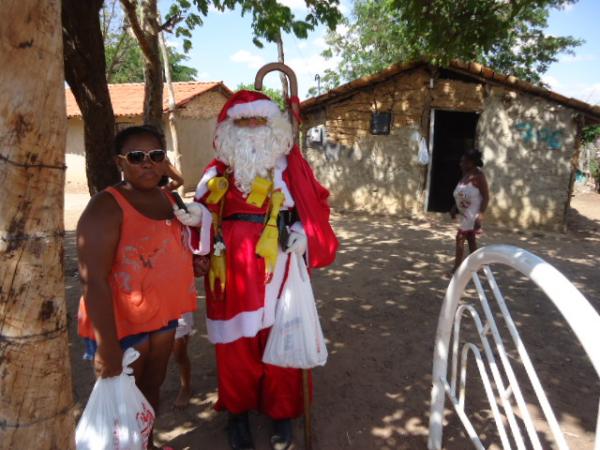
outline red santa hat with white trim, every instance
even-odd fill
[[[260,92],[245,90],[240,90],[230,97],[223,107],[218,117],[218,124],[229,118],[234,119],[254,117],[263,117],[269,119],[281,115],[281,111],[278,105],[266,95]]]

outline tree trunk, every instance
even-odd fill
[[[144,122],[154,126],[162,131],[163,97],[163,85],[162,64],[160,58],[159,33],[158,20],[158,13],[156,0],[142,0],[142,26],[147,44],[146,49],[143,53],[145,58],[144,71],[145,80],[144,105]]]
[[[183,172],[181,164],[181,154],[179,149],[176,112],[176,100],[171,77],[171,71],[169,63],[168,54],[163,32],[161,32],[159,36],[160,40],[159,40],[164,66],[165,81],[168,89],[169,99],[168,105],[169,113],[168,119],[169,121],[169,128],[171,133],[172,149],[174,157],[173,163],[176,169],[183,175]],[[184,183],[177,189],[180,195],[184,195]]]
[[[163,87],[162,66],[159,55],[158,36],[153,36],[148,40],[153,53],[152,60],[145,60],[144,69],[145,84],[144,97],[144,123],[155,126],[159,130],[163,130],[162,118],[163,112]]]
[[[114,142],[115,122],[105,74],[105,64],[104,45],[100,25],[99,12],[104,0],[62,0],[62,9],[65,73],[66,79],[74,95],[82,114],[84,125],[84,139],[86,159],[86,171],[89,191],[92,195],[119,181],[120,175],[114,161]]]
[[[66,128],[60,0],[3,0],[0,22],[0,186],[2,201],[0,219],[0,449],[74,449],[73,405],[63,272],[63,217]]]
[[[163,89],[162,66],[160,59],[159,38],[159,32],[157,0],[139,0],[141,5],[141,17],[138,17],[138,0],[120,0],[144,57],[145,92],[144,99],[144,122],[154,126],[162,131],[162,117]]]

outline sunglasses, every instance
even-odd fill
[[[159,163],[165,160],[166,154],[165,150],[159,149],[155,149],[147,152],[140,150],[134,150],[129,152],[124,155],[117,155],[120,157],[126,159],[129,163],[133,165],[137,165],[142,164],[148,157],[151,162],[155,163]]]

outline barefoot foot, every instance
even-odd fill
[[[180,390],[174,404],[175,407],[181,409],[186,408],[189,404],[192,394],[191,390],[189,389],[180,388]]]

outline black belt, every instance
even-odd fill
[[[236,213],[238,214],[233,214],[223,218],[223,221],[241,221],[264,224],[265,222],[265,214],[252,214]]]
[[[279,240],[281,248],[285,250],[287,247],[287,243],[289,236],[288,227],[300,219],[296,211],[297,210],[285,210],[279,212],[277,223],[277,227],[279,231]],[[254,214],[236,213],[223,218],[223,221],[242,221],[254,223],[264,224],[266,215],[262,214]]]

